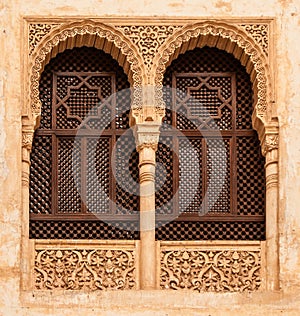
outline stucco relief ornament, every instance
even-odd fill
[[[23,133],[22,136],[22,147],[24,148],[31,149],[33,140],[33,132],[26,132],[28,133]]]
[[[53,23],[30,23],[28,27],[29,27],[29,31],[28,29],[29,35],[29,54],[30,56],[33,52],[35,48],[45,35],[46,35],[54,28],[60,25],[61,24]]]
[[[47,290],[56,289],[81,290],[83,289],[90,290],[117,289],[135,289],[136,285],[135,280],[135,269],[134,262],[135,258],[134,251],[126,250],[83,249],[50,249],[44,250],[36,250],[35,265],[35,288]]]
[[[261,278],[260,274],[261,266],[260,251],[236,251],[232,250],[216,251],[209,250],[205,251],[180,249],[171,251],[163,250],[161,254],[161,270],[160,283],[162,289],[190,289],[202,292],[232,292],[253,291],[258,289],[261,284]]]
[[[241,26],[257,43],[262,49],[266,55],[268,55],[269,43],[269,25],[267,24],[241,24]]]
[[[41,110],[39,100],[39,83],[40,74],[43,68],[46,58],[51,52],[51,50],[61,42],[65,42],[69,38],[73,38],[79,35],[82,36],[88,35],[87,39],[90,40],[90,36],[100,37],[114,44],[126,57],[126,59],[130,65],[133,82],[133,86],[137,87],[142,85],[143,82],[142,59],[136,48],[129,40],[125,38],[121,32],[108,25],[93,23],[92,21],[84,24],[74,23],[67,25],[61,25],[44,37],[44,43],[40,42],[40,48],[33,56],[33,63],[30,82],[31,82],[30,90],[31,108],[34,113],[39,113]]]
[[[265,54],[262,53],[254,39],[249,38],[244,31],[236,27],[222,24],[212,24],[198,23],[193,25],[187,26],[177,31],[166,40],[159,50],[157,56],[154,60],[153,64],[156,66],[155,73],[155,77],[152,79],[157,86],[161,86],[165,70],[171,57],[175,52],[178,49],[191,39],[203,36],[208,36],[210,40],[214,38],[209,36],[217,36],[224,40],[224,39],[228,39],[244,50],[244,51],[249,57],[253,64],[254,69],[256,70],[257,88],[257,93],[258,99],[256,107],[258,117],[264,118],[266,114],[267,104],[267,85],[265,68],[267,64]],[[220,38],[218,41],[221,42]]]
[[[266,137],[264,141],[262,150],[264,155],[266,155],[266,153],[271,151],[275,149],[278,149],[279,141],[279,136],[277,135],[266,135]]]
[[[137,45],[143,57],[143,59],[149,73],[151,69],[153,62],[153,58],[156,54],[160,46],[165,42],[166,38],[172,34],[178,29],[182,28],[182,26],[150,25],[146,25],[141,26],[137,25],[130,26],[117,26],[116,28],[120,30],[128,37],[133,41],[133,43]]]

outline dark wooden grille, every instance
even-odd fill
[[[251,126],[252,104],[252,85],[244,67],[231,55],[218,49],[205,47],[201,49],[198,48],[181,55],[168,67],[164,79],[164,84],[167,88],[164,96],[167,107],[167,111],[162,132],[157,154],[157,162],[162,164],[161,169],[166,170],[165,187],[156,193],[156,205],[161,206],[157,218],[156,238],[161,240],[236,239],[256,240],[265,238],[264,209],[265,182],[264,173],[264,160],[261,154],[257,135]],[[197,172],[194,171],[197,164]]]
[[[133,135],[122,135],[129,127],[128,115],[130,106],[130,90],[122,90],[130,87],[128,81],[121,67],[107,54],[94,48],[83,47],[67,50],[51,60],[42,74],[40,82],[40,96],[42,103],[42,113],[40,126],[35,134],[31,156],[30,195],[30,238],[94,238],[117,239],[138,239],[138,193],[137,189],[138,169],[138,155],[134,148]],[[119,185],[115,175],[122,173],[125,166],[129,171],[125,176],[126,186]],[[131,155],[126,162],[122,159],[129,151]],[[114,165],[112,158],[114,147],[116,152]],[[125,191],[128,187],[132,189],[130,195]],[[112,173],[115,167],[117,173]]]

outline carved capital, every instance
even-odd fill
[[[136,143],[136,145],[137,151],[141,151],[143,149],[147,148],[151,149],[154,151],[158,150],[157,149],[157,145],[158,145],[160,130],[159,132],[160,124],[150,122],[146,122],[143,124],[138,124],[134,126],[134,132]]]
[[[262,152],[265,157],[267,153],[273,150],[278,149],[279,139],[279,138],[278,134],[267,134],[264,139],[262,143]]]
[[[35,132],[31,131],[25,131],[24,133],[23,131],[22,138],[22,148],[27,148],[25,149],[31,150],[32,146],[33,138],[33,133]]]

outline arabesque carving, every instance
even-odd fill
[[[117,26],[117,29],[119,29],[137,45],[143,57],[144,62],[147,68],[148,76],[150,75],[151,68],[153,63],[153,59],[156,54],[160,46],[165,42],[166,38],[173,34],[173,32],[179,29],[183,26],[167,25],[133,25],[129,26]]]
[[[258,290],[261,284],[261,260],[259,251],[227,250],[218,251],[216,250],[183,250],[163,250],[161,253],[161,267],[160,284],[162,289],[189,289],[201,292],[232,292],[253,291]]]
[[[127,250],[79,249],[43,249],[41,250],[36,250],[35,263],[35,288],[47,290],[57,289],[74,290],[93,290],[116,289],[136,289],[135,254],[133,250]]]
[[[206,22],[187,26],[179,30],[169,37],[160,48],[153,62],[154,67],[156,67],[153,72],[154,77],[150,80],[157,86],[161,86],[165,70],[173,56],[180,49],[181,53],[188,49],[189,45],[187,43],[193,39],[198,38],[198,44],[191,44],[193,48],[201,45],[201,38],[205,37],[207,39],[202,41],[204,43],[216,43],[211,46],[213,46],[225,48],[227,41],[231,43],[231,47],[235,44],[244,51],[245,54],[248,55],[251,62],[251,66],[255,70],[255,74],[257,100],[256,109],[258,117],[264,119],[266,115],[267,105],[267,85],[270,84],[270,78],[268,78],[267,61],[264,53],[257,43],[253,40],[242,30],[235,26],[219,23],[212,23]],[[248,70],[249,73],[252,69]],[[185,44],[185,50],[183,48]]]
[[[110,42],[118,48],[126,59],[130,66],[130,70],[133,80],[132,84],[135,86],[140,86],[143,82],[143,63],[140,55],[136,48],[122,33],[111,26],[100,23],[95,23],[91,21],[87,22],[77,23],[77,22],[66,25],[62,25],[54,30],[44,37],[43,41],[40,42],[39,47],[33,55],[33,64],[31,73],[30,98],[32,112],[39,116],[41,109],[39,99],[39,78],[45,64],[46,58],[50,56],[53,49],[58,46],[60,42],[66,42],[68,38],[74,38],[73,43],[69,48],[76,46],[75,38],[81,38],[82,43],[85,35],[88,41],[99,39]]]
[[[30,23],[29,26],[29,54],[30,56],[33,52],[35,48],[44,36],[48,34],[52,29],[59,25],[60,24],[54,23],[55,24],[43,23]]]
[[[269,45],[269,25],[267,24],[241,24],[240,26],[244,28],[244,29],[256,42],[262,49],[266,55],[268,55]]]
[[[275,149],[278,149],[279,143],[279,136],[278,134],[272,135],[266,135],[265,139],[262,145],[262,150],[264,157],[266,154],[266,153]]]

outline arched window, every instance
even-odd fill
[[[161,240],[261,240],[265,238],[265,197],[264,158],[262,157],[258,138],[252,127],[253,98],[251,81],[244,67],[231,55],[216,48],[203,47],[195,49],[179,56],[167,69],[164,77],[165,97],[167,112],[162,128],[157,156],[157,189],[156,198],[157,219],[156,239]]]
[[[98,49],[89,47],[83,47],[67,50],[53,58],[42,73],[40,81],[40,97],[42,104],[42,110],[39,128],[35,132],[31,157],[30,180],[30,238],[58,238],[75,239],[79,238],[100,239],[138,239],[138,196],[134,188],[138,190],[138,158],[133,137],[129,135],[122,135],[129,127],[130,92],[127,77],[123,70],[111,56]],[[125,192],[116,175],[122,178],[123,183],[133,188],[132,193]],[[124,155],[128,152],[132,153],[126,162]],[[124,163],[131,173],[124,173]],[[115,153],[115,165],[113,165],[111,157]]]

